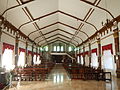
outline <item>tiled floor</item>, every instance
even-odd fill
[[[80,80],[71,80],[68,76],[65,70],[62,66],[61,64],[57,64],[53,69],[50,74],[47,80],[43,81],[22,81],[19,86],[19,83],[17,89],[18,90],[120,90],[120,79],[114,78],[113,78],[112,82],[107,82],[109,83],[102,81],[98,81],[90,80],[86,81]],[[12,82],[15,84],[17,84],[17,82]],[[12,89],[9,90],[16,90],[12,88]]]

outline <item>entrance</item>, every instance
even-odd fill
[[[58,63],[62,63],[63,57],[62,55],[52,55],[52,58],[53,62]]]

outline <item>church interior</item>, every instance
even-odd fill
[[[120,0],[0,0],[0,90],[120,90]]]

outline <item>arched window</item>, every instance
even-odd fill
[[[57,46],[57,51],[60,51],[60,46]]]
[[[91,53],[91,66],[95,67],[96,69],[98,66],[98,58],[96,54],[97,53]]]
[[[45,51],[48,51],[48,46],[46,46],[45,49]]]
[[[103,68],[106,69],[111,69],[112,71],[113,68],[114,63],[113,65],[114,62],[113,59],[111,52],[111,50],[105,50],[103,53]]]
[[[12,70],[13,69],[15,65],[13,63],[13,59],[12,61],[13,55],[13,50],[9,49],[5,49],[3,54],[2,61],[2,67],[6,68],[6,70]]]
[[[62,45],[61,47],[61,51],[63,52],[64,51],[64,47]]]
[[[14,46],[6,43],[3,43],[3,50],[2,63],[2,68],[3,66],[6,70],[10,70],[14,69],[15,66],[13,60],[13,54]]]
[[[25,64],[25,49],[21,48],[19,48],[19,53],[20,51],[18,61],[18,66],[22,66],[22,68]]]
[[[84,61],[83,63],[83,56],[81,54],[81,63],[83,66]]]
[[[69,46],[68,51],[72,51],[72,47],[70,47]]]
[[[54,46],[53,49],[53,51],[56,51],[56,46]]]
[[[36,64],[37,64],[36,61],[37,61],[36,58],[37,57],[36,54],[34,54],[33,59],[33,63]]]
[[[38,55],[37,58],[36,64],[39,64],[37,65],[41,64],[40,55]]]
[[[18,60],[18,66],[22,66],[22,68],[25,64],[25,52],[20,52],[20,54]]]

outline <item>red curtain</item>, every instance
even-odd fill
[[[92,49],[92,53],[96,53],[97,56],[97,48],[94,49]]]
[[[19,52],[25,52],[25,49],[21,48],[19,48]]]
[[[88,55],[88,51],[87,51],[83,53],[85,54],[83,55]]]
[[[28,50],[28,55],[31,54],[32,56],[32,52]]]
[[[83,56],[83,53],[80,53],[79,56]]]
[[[107,50],[111,50],[112,55],[113,53],[112,44],[107,44],[109,45],[102,46],[102,54],[103,52],[103,51]]]
[[[14,45],[9,44],[5,43],[3,43],[3,54],[5,50],[5,49],[9,49],[14,50]]]
[[[82,55],[83,56],[88,55],[88,51],[86,51],[86,52],[78,54],[76,55],[81,56]]]
[[[35,51],[34,54],[35,55],[37,56],[38,55]]]

